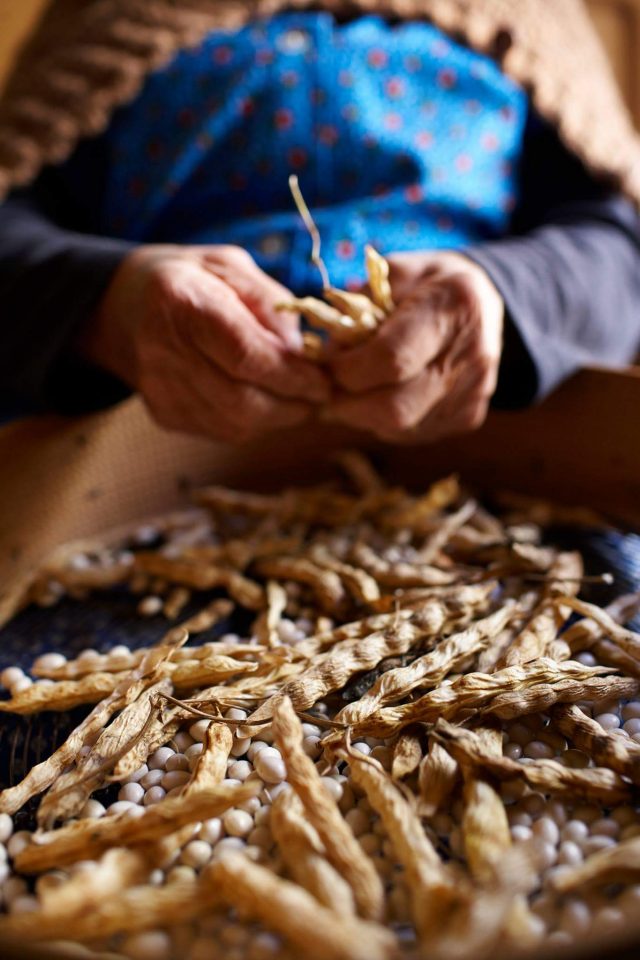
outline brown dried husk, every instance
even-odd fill
[[[551,759],[540,759],[524,763],[490,753],[476,731],[459,727],[441,719],[436,724],[433,735],[452,755],[465,768],[492,776],[499,780],[522,779],[532,787],[542,792],[600,801],[604,803],[620,803],[632,797],[632,788],[617,774],[608,768],[596,767],[584,769],[573,769]]]
[[[270,825],[275,840],[279,847],[289,874],[299,885],[307,890],[322,904],[340,915],[352,916],[356,913],[352,889],[326,858],[326,852],[317,832],[306,818],[304,808],[298,796],[291,790],[284,790],[275,800],[271,808]]]
[[[34,834],[31,843],[15,859],[16,868],[25,874],[38,873],[80,860],[98,856],[113,846],[140,846],[168,835],[183,825],[213,817],[257,794],[261,786],[253,782],[234,786],[223,784],[207,789],[196,791],[188,797],[181,796],[164,799],[161,803],[145,808],[140,816],[133,818],[127,813],[98,820],[79,820],[51,832]]]
[[[559,893],[571,893],[585,887],[605,886],[612,884],[637,882],[640,877],[640,837],[634,837],[619,843],[614,847],[598,851],[581,864],[567,869],[553,878],[552,886]]]
[[[411,900],[413,920],[423,946],[427,946],[430,940],[448,921],[450,912],[456,900],[457,880],[441,860],[425,833],[419,817],[400,791],[378,762],[352,750],[348,755],[351,778],[364,792],[373,809],[380,815],[399,863],[403,866],[406,878],[406,886]]]
[[[311,960],[388,960],[396,954],[396,942],[391,932],[378,924],[339,914],[322,905],[309,893],[298,885],[280,878],[264,867],[257,865],[240,855],[230,855],[207,868],[207,874],[222,898],[239,910],[262,921],[268,929],[274,930]]]
[[[223,723],[212,723],[208,728],[205,735],[203,750],[198,759],[192,777],[183,790],[182,796],[188,797],[200,791],[214,787],[221,783],[226,777],[227,763],[233,743],[233,735],[229,726]]]
[[[204,871],[198,881],[179,881],[160,887],[149,885],[133,886],[96,904],[90,899],[85,910],[73,905],[69,914],[59,909],[56,913],[40,911],[0,917],[0,936],[26,942],[41,942],[62,939],[67,940],[71,934],[75,941],[90,943],[108,938],[118,933],[135,932],[189,922],[209,913],[220,903],[220,896]]]
[[[602,698],[610,692],[609,699],[620,691],[636,692],[637,682],[620,678],[602,676],[611,672],[604,668],[591,668],[572,661],[558,663],[548,658],[541,658],[523,665],[505,668],[492,674],[471,673],[460,676],[449,685],[439,687],[415,701],[397,706],[382,708],[374,715],[353,726],[352,736],[388,737],[398,733],[407,725],[414,722],[435,723],[439,717],[456,719],[480,710],[506,719],[543,709],[557,702],[570,702]]]
[[[383,916],[384,891],[374,865],[362,850],[334,800],[322,782],[316,766],[304,752],[302,727],[289,698],[280,696],[274,706],[272,727],[274,739],[281,752],[287,768],[287,778],[302,801],[309,821],[316,830],[326,850],[327,857],[351,887],[360,913],[370,919],[379,919]]]

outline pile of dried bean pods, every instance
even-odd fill
[[[301,956],[326,960],[485,957],[500,949],[536,952],[625,928],[640,907],[640,636],[622,626],[638,610],[638,596],[624,597],[605,610],[578,598],[585,574],[581,556],[546,544],[536,509],[523,506],[498,518],[465,493],[453,476],[417,496],[385,483],[357,453],[340,457],[347,481],[262,496],[212,486],[196,494],[197,508],[93,542],[67,545],[47,560],[15,598],[14,609],[115,589],[128,589],[141,617],[167,618],[163,639],[147,649],[87,650],[72,660],[56,650],[38,657],[28,674],[8,664],[0,677],[9,694],[0,711],[25,715],[86,705],[86,716],[53,754],[0,794],[0,939],[85,945],[76,955],[123,957],[133,960],[263,960]],[[14,832],[13,817],[38,797],[35,830]],[[240,610],[253,621],[245,635],[215,632]]]

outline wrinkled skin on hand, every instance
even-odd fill
[[[501,352],[504,306],[501,297],[486,273],[462,254],[446,253],[407,253],[390,256],[392,290],[397,307],[372,338],[358,347],[336,351],[329,366],[338,388],[324,416],[376,434],[379,438],[396,443],[424,443],[479,427],[485,419],[491,395],[495,389]]]
[[[329,399],[331,390],[327,374],[301,355],[302,341],[297,317],[277,312],[274,306],[292,294],[260,270],[249,254],[236,246],[142,246],[127,257],[115,275],[93,321],[76,345],[82,355],[119,377],[142,395],[153,417],[164,428],[202,435],[224,442],[242,443],[264,432],[300,424]]]

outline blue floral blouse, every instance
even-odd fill
[[[517,197],[516,168],[522,145],[527,109],[526,94],[489,59],[456,43],[428,23],[390,24],[373,15],[342,24],[324,12],[286,13],[231,33],[213,33],[196,49],[183,50],[168,67],[150,75],[136,101],[117,112],[106,137],[106,185],[100,227],[108,235],[140,242],[233,243],[248,249],[263,268],[298,293],[319,288],[318,273],[309,261],[310,242],[288,192],[288,176],[295,171],[321,231],[324,252],[333,284],[350,287],[362,282],[364,245],[371,241],[382,253],[431,248],[458,248],[504,234]]]

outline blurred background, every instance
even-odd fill
[[[608,51],[621,88],[635,118],[636,124],[640,128],[640,0],[588,0],[588,5]],[[46,4],[46,0],[0,0],[0,85],[6,75],[16,46],[27,31],[40,11]]]

